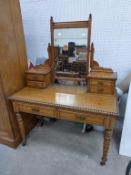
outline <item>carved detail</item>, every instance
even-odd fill
[[[47,50],[48,52],[48,59],[43,63],[48,65],[51,66],[51,47],[49,42]]]
[[[38,102],[36,103],[36,101],[33,101],[33,99],[29,100],[31,99],[25,99],[24,97],[24,99],[20,97],[19,98],[15,97],[15,100],[19,102],[25,102],[31,104],[34,102],[35,102],[36,104],[45,105],[49,106],[50,107],[55,107],[68,109],[86,112],[91,112],[103,114],[106,114],[110,116],[118,116],[118,112],[111,112],[107,111],[109,112],[99,109],[95,109],[93,105],[92,108],[90,105],[90,108],[87,108],[87,106],[76,106],[78,107],[74,106],[62,105],[63,104],[52,103],[37,101]],[[14,99],[12,98],[8,98],[12,100]]]
[[[100,67],[100,66],[98,62],[94,60],[94,54],[95,52],[94,43],[91,44],[90,57],[90,66],[92,71],[101,71],[108,72],[112,72],[114,71],[110,68],[106,68]]]

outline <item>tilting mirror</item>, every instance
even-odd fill
[[[77,78],[85,76],[86,72],[86,67],[87,49],[87,29],[81,28],[71,28],[69,29],[55,29],[54,32],[54,37],[55,55],[55,66],[56,76],[71,76]]]
[[[90,45],[91,25],[91,16],[89,16],[89,20],[87,21],[67,22],[59,22],[55,23],[53,22],[53,18],[51,18],[51,45],[53,62],[54,70],[54,75],[55,79],[70,80],[78,80],[78,81],[87,79],[86,78],[86,76],[89,69],[89,59]]]

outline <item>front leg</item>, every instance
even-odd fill
[[[107,129],[105,130],[104,139],[103,150],[103,154],[102,159],[100,163],[101,165],[105,165],[107,160],[107,157],[109,149],[110,143],[112,136],[112,130],[111,129]]]
[[[26,140],[25,129],[23,119],[21,114],[20,113],[16,113],[16,117],[18,122],[18,127],[19,125],[20,132],[22,139],[22,145],[25,146],[26,144]]]

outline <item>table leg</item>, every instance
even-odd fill
[[[20,128],[20,133],[22,137],[22,145],[25,146],[26,144],[26,138],[24,124],[23,119],[21,114],[20,113],[16,113],[16,117],[18,122],[19,130]]]
[[[101,165],[105,165],[107,160],[107,157],[109,149],[110,143],[112,136],[112,130],[111,129],[107,129],[105,130],[104,139],[103,150],[103,154],[102,159],[100,163]]]

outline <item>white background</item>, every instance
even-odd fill
[[[102,66],[106,67],[110,67],[114,69],[114,71],[118,72],[118,77],[119,81],[122,80],[131,69],[131,1],[129,0],[94,0],[20,0],[23,20],[26,42],[28,58],[30,58],[34,64],[37,58],[42,58],[47,57],[47,47],[50,40],[50,30],[49,25],[50,17],[53,16],[55,21],[68,21],[87,20],[90,12],[93,16],[92,35],[92,40],[95,45],[95,58]]]

